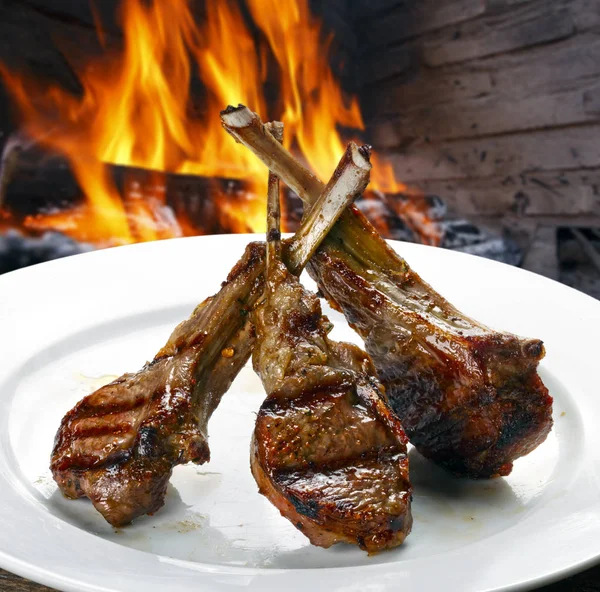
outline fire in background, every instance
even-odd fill
[[[97,36],[106,51],[76,71],[84,92],[78,97],[57,85],[41,88],[39,82],[0,65],[1,76],[19,111],[21,130],[38,144],[66,157],[84,195],[83,205],[67,210],[29,216],[22,221],[23,230],[57,229],[75,239],[103,246],[199,233],[182,214],[174,216],[166,207],[165,172],[192,175],[212,180],[243,181],[243,199],[232,199],[229,191],[212,191],[219,212],[233,232],[264,231],[266,172],[263,165],[222,131],[217,113],[227,104],[245,103],[266,119],[278,119],[285,123],[285,145],[302,156],[315,173],[326,181],[345,147],[338,128],[360,132],[364,127],[357,99],[345,96],[330,67],[328,52],[331,39],[325,36],[320,23],[310,12],[307,0],[247,0],[247,12],[231,0],[208,0],[202,19],[196,19],[191,4],[184,0],[155,1],[123,0],[119,12],[125,42],[117,51],[106,44],[101,21],[97,19]],[[153,170],[151,196],[134,184],[118,188],[110,164]],[[394,177],[390,165],[375,160],[371,188],[393,193],[406,190]],[[203,96],[190,96],[190,82],[194,76],[202,80]],[[275,101],[266,101],[264,90],[268,81],[279,90]]]

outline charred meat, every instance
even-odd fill
[[[455,473],[475,477],[505,476],[511,472],[514,460],[529,453],[545,439],[552,425],[552,400],[537,372],[537,365],[545,353],[541,342],[491,330],[469,319],[440,297],[408,267],[402,276],[374,266],[344,247],[336,233],[327,247],[319,251],[310,263],[310,271],[328,300],[344,313],[350,324],[359,332],[385,386],[393,409],[400,419],[411,441],[422,454]]]
[[[176,328],[167,343],[150,363],[134,374],[126,374],[84,398],[63,419],[56,435],[51,461],[52,474],[62,492],[69,498],[88,497],[108,522],[115,526],[124,525],[141,515],[154,512],[162,506],[173,467],[186,462],[205,463],[210,457],[207,439],[207,423],[213,411],[237,374],[249,358],[252,345],[251,332],[246,313],[263,291],[264,247],[263,243],[252,243],[248,248],[219,293],[200,304],[190,318]],[[227,356],[220,353],[227,349]]]
[[[545,439],[552,426],[552,399],[536,371],[545,352],[540,340],[522,338],[490,329],[462,314],[426,283],[387,245],[356,207],[350,206],[311,260],[308,269],[330,304],[344,313],[348,321],[362,336],[388,394],[392,406],[406,430],[410,440],[421,453],[455,473],[475,477],[487,477],[510,474],[514,460],[532,451]],[[248,147],[311,207],[324,185],[286,150],[262,131],[263,126],[257,115],[241,105],[222,113],[223,125],[235,139]]]
[[[179,325],[152,361],[135,374],[126,374],[83,399],[63,419],[56,435],[51,461],[52,475],[66,497],[75,498],[87,496],[108,522],[116,526],[127,524],[137,517],[158,510],[163,504],[168,482],[174,466],[189,462],[200,464],[208,461],[207,424],[223,395],[250,355],[253,339],[247,314],[263,293],[265,248],[263,243],[251,243],[218,293],[198,306],[190,318]],[[330,191],[325,191],[310,216],[306,217],[285,255],[286,262],[292,269],[311,256],[348,204],[355,179],[345,174]],[[352,161],[352,155],[361,158],[355,145],[346,157]]]
[[[411,496],[405,435],[399,422],[387,405],[385,395],[368,355],[353,345],[331,341],[327,336],[331,323],[323,316],[317,297],[308,293],[281,261],[277,228],[279,193],[276,179],[271,173],[269,181],[269,224],[265,299],[250,316],[256,327],[256,341],[253,357],[254,368],[261,378],[268,396],[259,411],[251,447],[251,468],[261,492],[315,545],[326,547],[339,542],[356,544],[370,553],[400,545],[410,531],[412,520],[410,509]],[[342,178],[346,171],[343,160],[332,181]],[[363,176],[368,170],[366,161],[363,167]]]

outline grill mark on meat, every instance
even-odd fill
[[[140,429],[137,442],[136,453],[141,456],[150,458],[153,457],[157,457],[164,453],[164,449],[158,430],[152,426],[147,426]]]
[[[406,453],[406,437],[399,422],[388,408],[383,390],[376,378],[369,357],[356,346],[331,342],[327,337],[329,322],[323,319],[317,298],[305,292],[294,276],[279,267],[268,282],[267,300],[254,311],[252,317],[258,335],[252,363],[262,380],[268,395],[258,414],[252,443],[251,468],[260,489],[292,523],[316,545],[327,547],[341,541],[353,543],[372,553],[401,544],[413,525],[410,511],[411,487],[408,478],[408,461]]]
[[[354,451],[347,456],[331,458],[325,461],[319,462],[311,461],[306,464],[307,472],[303,467],[301,470],[296,466],[284,466],[272,471],[274,478],[279,481],[290,481],[311,474],[342,471],[347,470],[349,471],[358,470],[361,464],[367,464],[372,463],[374,467],[383,458],[388,458],[398,462],[403,459],[405,455],[397,443],[389,443],[386,445],[375,445],[370,448],[366,448],[359,451]]]
[[[84,410],[78,416],[79,421],[92,420],[102,418],[114,419],[116,416],[129,414],[138,410],[138,408],[146,404],[148,399],[139,397],[130,402],[124,401],[122,405],[98,405],[90,408],[88,413]]]
[[[298,513],[303,515],[314,520],[319,517],[319,505],[314,499],[310,499],[305,503],[294,495],[290,495],[289,498],[294,507]]]
[[[107,469],[112,466],[124,463],[131,457],[131,451],[124,449],[117,449],[112,453],[103,458],[103,464],[98,466],[98,456],[87,454],[73,454],[69,459],[58,459],[53,465],[53,475],[56,480],[60,480],[59,484],[65,481],[70,481],[76,477],[78,478],[91,468],[102,468]],[[80,494],[85,495],[83,491]]]
[[[134,410],[147,402],[147,396],[136,396],[130,397],[124,396],[116,400],[108,396],[103,400],[93,404],[91,400],[84,399],[79,407],[77,416],[81,420],[95,418],[102,416],[112,416]],[[110,387],[115,387],[123,383],[124,379],[118,382],[114,381],[106,385],[96,392],[96,398],[101,398],[101,391]]]
[[[88,426],[80,426],[78,422],[72,427],[71,432],[72,437],[78,439],[84,439],[107,435],[113,435],[118,436],[132,431],[132,427],[131,423],[123,424],[114,423],[105,418],[106,419],[104,423]]]
[[[241,311],[253,306],[263,292],[264,243],[251,243],[218,294],[198,305],[190,317],[175,328],[169,340],[152,361],[136,373],[128,373],[86,397],[64,416],[56,436],[51,461],[52,475],[66,497],[87,497],[110,524],[121,526],[144,514],[155,512],[163,505],[167,485],[174,465],[189,462],[203,463],[210,459],[205,427],[220,399],[250,355],[253,339],[247,318]],[[226,359],[220,354],[225,347],[231,347],[234,355]]]
[[[312,409],[318,409],[320,404],[329,400],[336,395],[339,396],[346,396],[347,390],[353,386],[345,376],[334,383],[313,388],[302,389],[300,393],[293,397],[289,397],[289,384],[287,391],[283,390],[277,390],[264,402],[261,408],[267,413],[277,414],[278,413],[284,413],[289,410],[294,410],[303,408],[308,411]]]

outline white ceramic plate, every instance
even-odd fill
[[[463,311],[494,327],[544,340],[548,353],[539,371],[555,399],[555,426],[546,442],[526,458],[520,459],[508,479],[474,482],[452,478],[412,451],[410,457],[414,493],[414,529],[403,547],[371,558],[354,547],[339,545],[327,550],[315,548],[259,494],[249,471],[248,447],[255,412],[263,399],[262,387],[249,366],[243,370],[209,424],[212,460],[208,465],[176,467],[164,509],[123,529],[113,530],[86,500],[68,501],[60,495],[47,469],[53,438],[61,418],[80,398],[123,372],[136,370],[160,348],[177,322],[185,318],[202,298],[215,292],[251,237],[246,235],[181,239],[98,251],[29,268],[0,277],[0,567],[48,585],[68,591],[256,591],[330,590],[337,591],[438,590],[464,592],[535,587],[585,567],[600,557],[600,466],[598,462],[600,405],[597,376],[600,303],[576,291],[525,271],[471,256],[411,244],[391,243],[423,277]],[[336,325],[335,338],[358,341],[339,314],[324,308]]]

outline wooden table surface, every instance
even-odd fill
[[[600,565],[597,566],[570,578],[542,588],[538,588],[537,592],[600,592]],[[2,570],[0,570],[0,592],[55,592],[47,587],[39,585]]]

